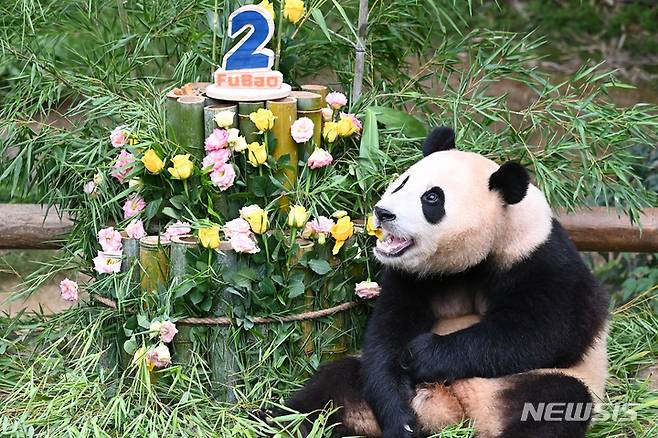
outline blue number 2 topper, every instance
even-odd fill
[[[247,34],[230,50],[223,56],[222,68],[227,71],[232,70],[261,69],[270,70],[273,64],[274,51],[264,48],[272,38],[274,31],[274,23],[272,17],[263,9],[254,5],[246,5],[233,12],[229,17],[228,36],[234,39],[248,28]]]

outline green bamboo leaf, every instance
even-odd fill
[[[325,20],[321,10],[319,8],[315,8],[311,10],[311,14],[318,25],[322,31],[329,41],[331,41],[331,37]]]
[[[426,136],[427,130],[421,121],[407,112],[386,107],[376,106],[372,106],[368,108],[377,115],[377,120],[382,123],[388,128],[396,129],[400,129],[404,135],[410,138],[421,138]]]

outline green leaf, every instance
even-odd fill
[[[202,293],[197,290],[194,290],[193,292],[189,294],[190,301],[194,304],[197,305],[202,302],[205,297]]]
[[[134,336],[124,342],[123,347],[124,350],[127,354],[132,355],[137,351],[138,347],[135,337]]]
[[[142,314],[138,314],[137,317],[137,321],[140,327],[147,329],[149,329],[150,325],[150,321],[146,315]]]
[[[295,298],[304,294],[305,289],[303,281],[291,281],[288,286],[288,297],[292,299],[293,298]]]
[[[318,25],[322,31],[329,41],[331,41],[331,37],[325,20],[321,10],[318,8],[314,8],[311,10],[311,14]]]
[[[316,273],[320,275],[322,275],[326,274],[331,270],[331,266],[330,265],[326,260],[322,259],[313,259],[308,262],[309,267]]]
[[[162,198],[158,198],[148,203],[145,212],[147,219],[152,219],[157,214],[160,207],[162,203]]]
[[[180,219],[180,216],[178,212],[172,208],[170,207],[164,207],[162,211],[163,214],[177,220]]]
[[[421,138],[426,136],[427,130],[421,121],[407,112],[386,107],[376,106],[372,106],[368,108],[377,114],[377,120],[382,123],[388,128],[395,129],[400,129],[405,136],[411,138]]]

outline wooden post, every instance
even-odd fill
[[[188,272],[188,252],[199,247],[197,238],[190,235],[176,236],[171,238],[170,275],[170,280],[172,285],[180,284],[183,280],[183,278]],[[193,326],[180,324],[178,327],[178,331],[173,341],[173,360],[177,363],[184,365],[188,365],[192,359],[193,351],[192,334]]]
[[[213,396],[218,400],[234,404],[237,400],[234,389],[237,382],[236,374],[238,370],[236,352],[239,348],[236,344],[238,334],[229,326],[217,326],[210,327],[209,364],[212,377],[211,384]],[[233,250],[228,242],[221,242],[219,248],[215,250],[216,258],[215,266],[218,273],[235,269],[237,262],[237,255]],[[235,296],[226,292],[215,306],[213,312],[214,316],[228,316],[226,309],[232,308],[235,301]]]
[[[173,137],[172,141],[177,144],[185,153],[189,153],[196,157],[203,157],[204,133],[204,97],[191,95],[179,97],[174,103],[167,100],[168,105],[167,120],[169,126]]]
[[[326,97],[329,91],[327,86],[323,85],[311,84],[303,85],[300,88],[304,91],[312,92],[321,96],[321,108],[323,108],[327,105],[326,102]]]
[[[238,104],[239,110],[239,127],[241,134],[245,139],[248,144],[259,140],[258,130],[253,122],[250,120],[249,115],[257,110],[265,107],[265,102],[241,102]]]
[[[204,134],[206,138],[212,134],[213,130],[217,128],[217,124],[214,120],[215,115],[220,112],[225,111],[230,111],[234,113],[234,117],[233,124],[229,128],[238,128],[238,105],[229,103],[222,103],[204,107]]]
[[[314,147],[321,147],[322,131],[322,123],[323,119],[321,110],[323,100],[321,95],[307,91],[293,91],[290,96],[297,99],[297,118],[308,117],[314,124],[313,144],[309,143],[304,155],[300,154],[305,160],[313,151]]]
[[[365,43],[368,21],[368,0],[359,0],[358,36],[355,49],[356,53],[355,64],[355,70],[352,89],[352,104],[355,104],[361,96],[363,81],[365,58]]]
[[[290,159],[290,167],[284,171],[283,182],[285,186],[292,189],[296,185],[298,170],[298,150],[297,145],[291,135],[290,131],[292,124],[296,119],[297,107],[297,100],[293,97],[287,97],[282,99],[267,101],[267,108],[270,109],[276,118],[272,132],[276,141],[276,145],[270,152],[276,160],[285,155],[289,155]]]

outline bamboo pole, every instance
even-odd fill
[[[204,97],[191,95],[179,97],[173,104],[168,97],[167,104],[167,122],[173,142],[177,144],[185,153],[189,153],[197,157],[203,156],[204,134]]]
[[[323,98],[319,94],[307,91],[293,91],[290,96],[297,99],[297,118],[308,117],[314,124],[314,129],[313,142],[308,142],[305,154],[300,154],[305,160],[313,152],[314,146],[320,148],[322,136],[322,106]]]
[[[211,326],[210,331],[209,364],[212,377],[211,382],[212,393],[216,399],[230,403],[235,403],[237,399],[235,392],[237,381],[236,374],[238,370],[237,357],[236,353],[239,348],[237,342],[240,338],[240,330],[234,330],[229,326]],[[232,249],[228,242],[221,242],[219,248],[215,251],[217,272],[233,271],[237,265],[237,255]],[[235,295],[225,292],[219,302],[214,305],[213,316],[227,316],[226,309],[231,309],[235,303]]]
[[[302,348],[306,355],[311,355],[315,349],[313,334],[314,333],[313,326],[314,320],[301,321],[302,335]],[[304,239],[298,238],[295,243],[299,246],[295,255],[292,261],[293,266],[297,265],[303,256],[305,254],[313,250],[314,242]],[[315,296],[312,287],[307,287],[302,298],[303,298],[303,311],[313,310],[314,300]],[[292,272],[304,272],[306,279],[305,283],[310,284],[310,270],[299,265],[293,268]]]
[[[313,93],[318,94],[322,97],[321,104],[321,108],[326,107],[326,97],[329,91],[327,86],[323,85],[311,84],[303,85],[300,88],[304,91],[312,92]]]
[[[188,251],[195,249],[199,247],[197,238],[189,235],[183,236],[175,236],[171,238],[170,273],[170,280],[172,285],[176,285],[182,282],[184,277],[188,272]],[[191,362],[193,351],[192,335],[193,327],[189,325],[178,325],[178,332],[174,338],[173,343],[173,360],[177,363],[187,365]]]
[[[138,262],[140,255],[140,244],[138,239],[129,238],[123,231],[122,233],[122,242],[123,254],[121,268],[121,272],[129,272],[132,268],[131,281],[131,290],[140,283],[140,270],[137,262]]]
[[[265,108],[265,102],[241,102],[238,104],[239,112],[239,127],[241,134],[245,139],[248,144],[259,140],[258,135],[258,130],[255,125],[250,119],[249,116],[252,112],[256,112],[258,109]]]
[[[213,130],[217,128],[217,124],[214,120],[215,114],[225,111],[230,111],[234,113],[233,124],[228,128],[238,128],[238,105],[229,103],[222,103],[204,107],[204,134],[206,139],[212,134]]]
[[[143,297],[156,293],[161,288],[165,287],[169,274],[169,243],[160,241],[159,236],[147,236],[140,239],[140,252],[139,259],[142,270],[140,284]]]
[[[360,0],[359,3],[358,30],[358,36],[355,49],[356,53],[355,66],[355,70],[352,89],[352,105],[360,98],[362,90],[365,59],[365,44],[368,22],[368,0]]]
[[[267,101],[267,108],[270,109],[276,118],[272,132],[276,140],[276,144],[271,153],[276,160],[287,154],[290,159],[290,164],[288,168],[284,170],[283,178],[283,182],[286,187],[292,189],[296,183],[298,171],[298,150],[297,145],[291,135],[291,125],[296,120],[297,106],[297,100],[293,97],[287,97],[282,99]]]

